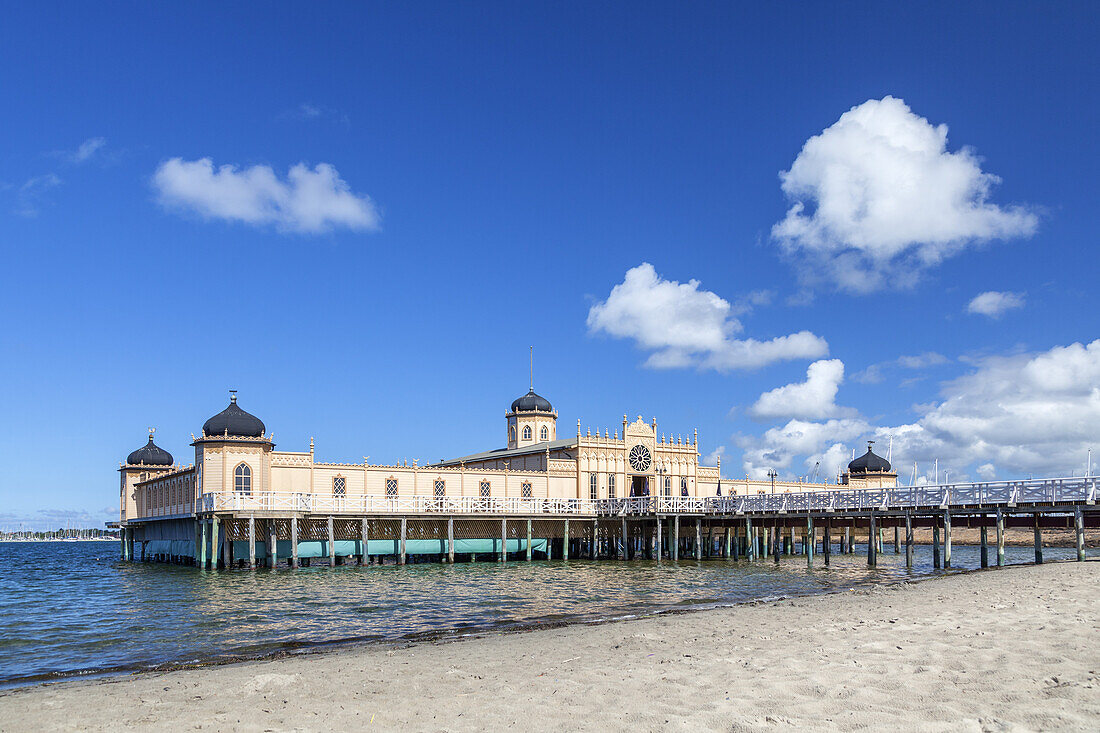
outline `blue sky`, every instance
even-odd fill
[[[320,458],[343,461],[435,460],[502,444],[504,410],[527,386],[527,347],[535,345],[535,385],[559,409],[561,437],[583,426],[615,429],[624,413],[656,416],[662,433],[699,433],[704,455],[721,449],[724,475],[806,474],[821,460],[827,474],[869,438],[889,445],[904,482],[938,465],[957,479],[1080,473],[1100,424],[1095,203],[1098,14],[1093,4],[947,3],[904,8],[864,4],[769,4],[753,9],[697,4],[475,4],[250,6],[40,3],[9,6],[0,30],[0,152],[0,312],[3,316],[0,524],[103,521],[117,502],[117,464],[156,425],[158,442],[185,463],[193,460],[188,438],[239,389],[241,405],[263,418],[281,448],[304,449],[313,435]]]

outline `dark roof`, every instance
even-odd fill
[[[469,455],[453,459],[441,461],[433,465],[440,466],[457,465],[463,462],[475,462],[499,459],[507,459],[514,456],[543,453],[548,449],[553,452],[558,450],[571,448],[577,446],[577,437],[545,442],[541,442],[521,448],[512,449],[502,448]]]
[[[226,435],[238,437],[261,437],[265,431],[264,423],[258,418],[240,408],[236,403],[236,396],[233,395],[229,406],[224,410],[206,421],[203,426],[203,434],[210,437]]]
[[[866,454],[855,459],[848,464],[848,473],[885,472],[891,471],[891,464],[885,459],[875,454],[869,446]]]
[[[527,394],[513,401],[511,408],[511,412],[532,412],[536,411],[545,412],[553,412],[552,404],[544,398],[538,395],[531,389]]]
[[[155,445],[152,434],[150,434],[148,443],[140,448],[130,453],[127,459],[127,464],[142,465],[169,466],[173,464],[173,458],[170,453]]]

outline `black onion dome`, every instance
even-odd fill
[[[236,396],[233,395],[229,406],[224,410],[206,421],[203,426],[203,434],[212,437],[226,435],[237,437],[261,437],[265,431],[264,423],[258,418],[240,408],[236,403]]]
[[[513,401],[511,408],[512,412],[553,412],[552,404],[544,398],[536,394],[533,389],[525,395]]]
[[[869,446],[866,454],[855,459],[848,464],[849,473],[888,472],[891,470],[891,464],[885,459],[875,454]]]
[[[151,433],[148,442],[146,445],[130,453],[127,459],[127,464],[140,465],[167,466],[173,465],[173,458],[170,453],[155,445]]]

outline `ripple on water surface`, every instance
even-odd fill
[[[804,556],[785,557],[781,562],[682,561],[678,563],[575,561],[441,564],[207,572],[186,567],[118,562],[117,543],[0,543],[0,649],[0,684],[22,684],[61,676],[151,668],[162,665],[226,660],[321,644],[429,638],[487,630],[604,619],[836,591],[868,584],[905,580],[932,574],[929,547],[918,548],[916,568],[905,569],[903,556],[882,552],[877,569],[867,568],[864,554],[833,555],[831,567],[807,569]],[[978,548],[956,546],[952,559],[957,570],[978,566]],[[1009,562],[1029,562],[1034,556],[1028,548],[1006,548]],[[1073,549],[1045,548],[1047,560],[1068,559]]]

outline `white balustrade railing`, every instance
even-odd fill
[[[195,503],[196,512],[231,511],[294,512],[333,514],[428,514],[618,516],[653,514],[719,514],[841,512],[914,508],[948,508],[956,506],[1014,506],[1018,504],[1095,503],[1100,496],[1100,478],[1055,478],[1048,479],[854,490],[845,488],[817,492],[699,497],[677,496],[648,496],[593,500],[566,498],[390,496],[336,496],[322,494],[269,492],[250,494],[227,492],[203,494]]]

